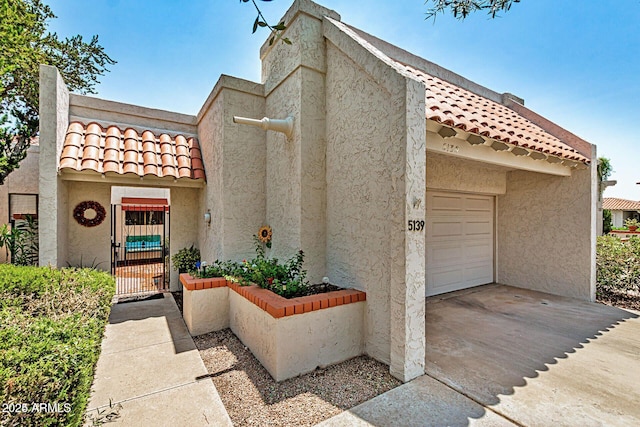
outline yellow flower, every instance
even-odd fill
[[[258,235],[258,239],[263,243],[268,243],[271,241],[272,235],[272,230],[270,226],[262,226],[259,231]]]

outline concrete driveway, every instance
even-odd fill
[[[427,374],[490,410],[518,424],[529,426],[567,425],[578,426],[619,425],[640,425],[640,320],[638,314],[616,308],[500,285],[491,285],[437,299],[429,299],[427,305]]]
[[[425,426],[429,425],[474,426],[518,425],[523,426],[640,426],[640,316],[636,313],[615,308],[501,285],[490,285],[427,299],[426,311],[427,331],[426,375],[401,386],[327,421],[323,425]]]

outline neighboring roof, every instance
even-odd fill
[[[640,211],[640,202],[636,201],[629,200],[617,198],[603,198],[603,209],[612,210],[623,210]]]
[[[77,171],[91,170],[99,173],[132,174],[142,177],[149,175],[160,177],[184,178],[198,180],[206,180],[202,156],[197,138],[190,136],[162,134],[158,135],[148,129],[140,133],[130,127],[124,130],[114,125],[105,128],[93,122],[86,125],[80,122],[73,122],[69,124],[60,159],[60,169],[69,169]]]
[[[461,129],[467,132],[491,138],[509,144],[531,149],[548,154],[567,159],[589,163],[589,159],[576,150],[509,108],[492,100],[475,94],[470,91],[450,83],[403,63],[403,67],[426,85],[426,118],[451,127]]]

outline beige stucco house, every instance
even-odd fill
[[[40,263],[62,266],[78,263],[81,255],[108,263],[110,255],[112,187],[162,188],[169,193],[171,212],[171,253],[195,243],[205,260],[245,258],[253,254],[252,236],[262,225],[269,224],[274,233],[271,255],[284,259],[303,248],[310,282],[318,284],[324,275],[337,285],[367,292],[362,351],[389,365],[392,374],[406,381],[425,373],[425,297],[494,282],[587,300],[595,297],[596,174],[595,147],[526,108],[523,101],[512,95],[498,93],[341,22],[339,14],[307,0],[296,0],[284,17],[291,45],[278,42],[261,47],[262,81],[258,83],[222,75],[197,115],[185,115],[70,94],[55,67],[41,67],[39,187]],[[75,206],[89,199],[106,207],[106,221],[93,227],[83,227],[71,216]],[[291,134],[235,123],[234,116],[294,120]],[[172,272],[171,287],[179,287],[177,273]]]
[[[603,198],[603,209],[611,210],[612,222],[613,227],[623,227],[626,220],[631,218],[640,219],[640,202],[636,201],[618,198]]]
[[[11,173],[0,187],[0,225],[7,224],[14,224],[29,215],[36,219],[38,211],[38,189],[39,153],[39,146],[36,140],[27,150],[27,155],[24,160],[20,163],[20,167]],[[5,262],[10,261],[10,255],[6,247],[0,248],[0,262]]]

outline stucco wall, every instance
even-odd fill
[[[214,288],[195,290],[189,290],[183,286],[183,318],[188,328],[191,335],[195,336],[227,328],[229,327],[229,292],[233,292],[226,286]]]
[[[425,231],[410,231],[406,225],[409,220],[425,220],[426,156],[425,136],[426,132],[424,85],[399,69],[391,60],[340,22],[325,17],[323,33],[327,39],[327,267],[330,277],[337,277],[338,283],[364,288],[367,293],[366,328],[366,350],[371,356],[390,364],[390,372],[404,382],[424,373],[425,341],[425,259]]]
[[[67,242],[69,219],[65,214],[68,210],[67,195],[67,184],[57,174],[58,161],[68,124],[69,98],[69,92],[57,69],[51,66],[40,65],[40,74],[39,115],[40,119],[39,134],[40,149],[39,164],[39,265],[65,266],[67,262],[68,247]]]
[[[203,220],[203,212],[199,204],[201,189],[187,188],[171,188],[170,235],[170,252],[171,256],[181,249],[198,243],[198,226]],[[179,281],[179,273],[171,267],[170,286],[171,291],[180,290],[182,286]]]
[[[337,363],[362,354],[362,325],[364,302],[358,302],[276,319],[254,304],[233,291],[229,291],[229,323],[232,330],[251,351],[277,382],[312,371],[317,368]]]
[[[323,14],[336,14],[307,1],[294,2],[285,19],[288,27],[285,36],[296,42],[291,45],[276,43],[262,47],[262,75],[267,98],[266,113],[268,117],[282,119],[294,115],[294,131],[290,138],[276,132],[267,132],[267,222],[272,226],[274,234],[273,238],[272,255],[281,259],[290,258],[301,248],[306,253],[305,266],[310,283],[319,283],[325,274],[326,261],[325,218],[326,195],[325,164],[325,77],[326,63],[322,21]]]
[[[300,93],[302,82],[301,71],[299,67],[293,74],[268,96],[267,100],[266,113],[268,117],[283,118],[295,112],[293,138],[287,138],[284,134],[275,132],[267,132],[266,190],[267,194],[266,217],[274,232],[271,252],[273,256],[282,259],[288,258],[301,248],[301,191],[300,106],[301,102]]]
[[[211,211],[212,220],[210,226],[200,220],[199,244],[203,259],[210,262],[216,259],[231,259],[238,260],[255,256],[252,237],[265,222],[266,212],[265,170],[266,160],[265,131],[259,128],[233,123],[233,115],[261,119],[264,115],[265,101],[263,95],[263,88],[260,84],[226,76],[222,76],[200,114],[198,129],[208,181],[207,186],[201,196],[201,217],[207,209]]]
[[[68,182],[68,209],[60,214],[68,218],[68,262],[72,266],[94,266],[105,271],[110,271],[111,250],[110,239],[111,208],[110,210],[111,190],[109,184],[85,182]],[[83,226],[73,219],[73,211],[78,203],[89,200],[98,202],[104,207],[107,215],[102,224],[92,227]],[[62,240],[66,236],[60,236]]]
[[[5,183],[0,188],[0,225],[10,223],[9,200],[9,194],[38,194],[39,152],[39,145],[34,145],[28,148],[27,157],[20,162],[20,167],[12,172],[5,180]],[[0,251],[0,262],[6,262],[6,252],[3,247]]]
[[[522,171],[512,171],[507,173],[507,192],[497,198],[497,281],[509,285],[593,301],[595,288],[592,277],[595,228],[595,196],[591,169],[575,170],[571,177],[561,177]]]
[[[390,364],[390,280],[404,280],[404,276],[394,279],[391,274],[393,264],[404,264],[404,244],[402,235],[404,228],[404,141],[402,137],[404,129],[404,100],[381,86],[333,44],[328,43],[327,52],[328,71],[327,76],[327,131],[327,274],[331,281],[342,286],[356,288],[367,292],[366,325],[366,352],[373,357]],[[402,91],[403,78],[395,81],[397,93]]]
[[[223,123],[224,103],[224,94],[220,93],[221,88],[215,97],[199,115],[198,130],[203,161],[207,177],[207,186],[201,193],[199,202],[203,215],[208,209],[211,214],[211,222],[208,226],[204,221],[198,223],[200,232],[197,244],[200,248],[202,259],[211,262],[217,259],[224,259],[224,200],[223,159],[224,131]]]
[[[454,158],[444,155],[431,152],[427,152],[426,159],[427,170],[426,174],[427,188],[435,190],[455,191],[485,194],[503,194],[506,192],[507,180],[506,182],[507,173],[506,169],[498,166],[494,166],[466,160]]]

